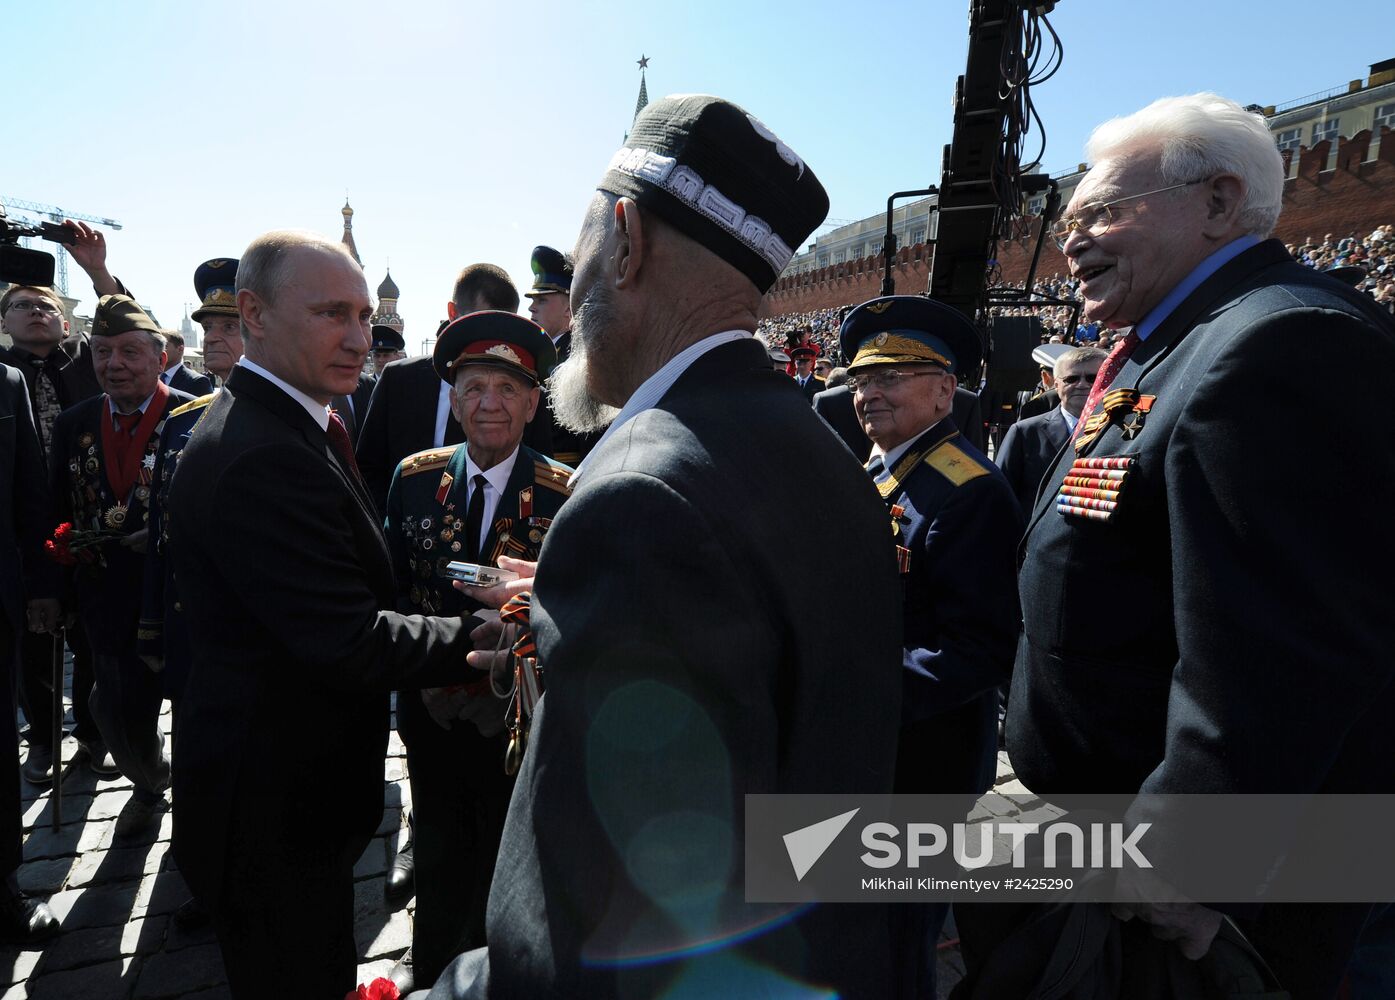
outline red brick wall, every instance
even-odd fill
[[[1326,141],[1311,149],[1300,149],[1297,176],[1286,182],[1281,215],[1274,235],[1285,242],[1298,244],[1310,235],[1320,242],[1326,234],[1366,236],[1378,224],[1395,223],[1395,133],[1383,127],[1378,158],[1364,162],[1371,141],[1369,131],[1339,141],[1337,169],[1324,170],[1331,149]],[[765,298],[761,315],[782,315],[861,302],[880,294],[884,259],[879,256],[781,279]],[[899,250],[893,270],[898,293],[923,293],[928,285],[928,247],[920,246]],[[1006,283],[1021,286],[1029,267],[1033,242],[1011,241],[999,243],[999,268]],[[1067,272],[1063,255],[1049,242],[1043,248],[1037,274],[1040,278]]]

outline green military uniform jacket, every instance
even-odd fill
[[[404,613],[451,615],[462,613],[468,602],[445,575],[445,566],[452,561],[469,561],[464,533],[468,485],[466,444],[419,452],[404,459],[395,470],[388,494],[385,529],[398,584],[398,610]],[[500,555],[536,561],[543,541],[563,501],[570,495],[571,468],[522,445],[480,550],[479,564],[497,566]]]

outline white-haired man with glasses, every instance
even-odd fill
[[[1034,793],[1395,793],[1395,624],[1385,579],[1395,556],[1395,437],[1384,411],[1395,361],[1395,325],[1366,297],[1293,261],[1281,242],[1268,238],[1280,213],[1285,171],[1263,118],[1213,93],[1166,99],[1095,129],[1086,151],[1093,164],[1054,230],[1092,321],[1121,332],[1030,513],[1020,572],[1023,623],[1006,723],[1007,746],[1016,774]],[[1245,909],[1214,905],[1234,912],[1293,997],[1333,996],[1369,906],[1295,904]],[[1207,953],[1222,917],[1199,904],[1164,907],[1140,903],[1116,908],[1117,917],[1140,917],[1192,959]],[[1342,431],[1318,408],[1289,406],[1284,400],[1311,397],[1311,357],[1336,350],[1345,360]],[[1256,857],[1259,876],[1275,858]]]
[[[902,708],[894,791],[904,794],[966,794],[970,800],[990,788],[995,774],[999,686],[1009,678],[1018,622],[1014,555],[1023,519],[1010,487],[1000,470],[961,434],[951,414],[959,371],[976,374],[983,348],[977,331],[959,311],[924,297],[907,295],[876,298],[851,311],[840,328],[841,347],[848,359],[854,411],[874,446],[868,468],[887,507],[903,586]],[[892,929],[900,997],[936,997],[934,944],[949,904],[896,906]]]

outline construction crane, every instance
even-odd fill
[[[116,220],[66,211],[59,207],[11,198],[0,195],[0,203],[9,209],[38,213],[46,216],[56,224],[60,224],[66,219],[71,219],[101,225],[114,230],[122,230],[122,224]],[[66,296],[68,292],[68,255],[63,245],[59,243],[56,255],[56,283],[62,294]]]

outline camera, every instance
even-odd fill
[[[19,246],[18,242],[21,237],[36,237],[52,242],[72,244],[75,236],[70,228],[50,223],[27,224],[9,221],[4,208],[0,204],[0,280],[17,285],[52,286],[54,282],[55,257],[49,253]]]

